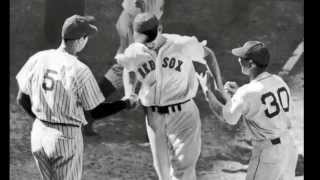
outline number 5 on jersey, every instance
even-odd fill
[[[53,70],[49,69],[47,69],[44,75],[43,83],[42,84],[42,88],[46,91],[52,91],[54,87],[55,83],[55,79],[53,77],[56,73],[57,75],[57,72]]]
[[[272,92],[268,92],[264,94],[261,97],[262,104],[266,105],[267,107],[268,108],[264,111],[266,116],[269,118],[273,118],[274,117],[280,113],[280,108],[278,100],[277,101],[276,95]],[[286,88],[284,87],[282,87],[277,90],[277,96],[280,102],[281,107],[284,112],[288,112],[289,110],[289,94]]]

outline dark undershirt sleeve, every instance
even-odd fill
[[[28,95],[24,93],[19,90],[17,98],[17,102],[24,110],[31,118],[35,119],[36,117],[34,113],[33,113],[31,108],[32,108],[31,100],[30,99],[29,95]]]
[[[92,118],[97,119],[103,118],[110,115],[114,114],[128,107],[129,103],[128,100],[123,101],[121,100],[113,102],[110,103],[106,102],[104,102],[102,103],[95,108],[93,110],[89,111],[92,117]]]
[[[116,89],[108,79],[104,77],[102,77],[99,81],[98,83],[101,90],[101,91],[106,99],[114,92],[116,91]]]

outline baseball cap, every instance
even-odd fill
[[[241,47],[232,49],[232,54],[239,57],[247,59],[251,59],[254,63],[261,67],[265,67],[268,66],[270,57],[269,51],[268,50],[262,42],[258,41],[248,41]]]
[[[139,13],[135,18],[133,23],[133,27],[134,31],[141,33],[143,33],[154,29],[158,27],[159,25],[159,21],[156,16],[150,13]]]
[[[92,16],[86,16],[74,15],[66,19],[62,27],[62,31],[61,34],[63,39],[73,40],[78,39],[82,37],[87,35],[87,36],[95,34],[98,30],[97,27],[91,24],[90,23],[94,22],[95,18]]]

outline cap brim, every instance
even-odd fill
[[[96,20],[94,16],[84,16],[84,18],[85,18],[87,22],[92,23],[94,23]]]
[[[232,49],[231,53],[236,56],[240,57],[244,57],[246,52],[246,49],[242,47],[238,48],[236,48]]]
[[[95,26],[91,24],[90,23],[88,27],[87,34],[88,36],[92,36],[96,34],[98,32],[98,28]]]

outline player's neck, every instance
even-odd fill
[[[57,49],[63,52],[66,52],[67,53],[75,56],[76,54],[76,52],[74,48],[67,46],[66,45],[66,44],[62,42],[58,48]]]
[[[250,82],[251,81],[255,79],[261,74],[266,71],[261,71],[257,69],[256,69],[252,70],[252,71],[249,75]]]
[[[159,36],[155,42],[154,48],[153,49],[158,52],[161,47],[166,43],[167,39],[167,38],[162,35],[159,35]]]

